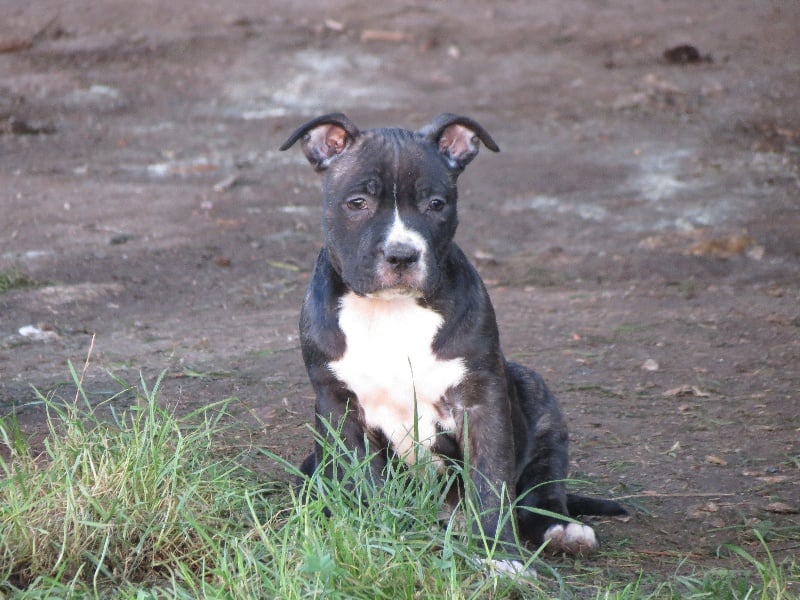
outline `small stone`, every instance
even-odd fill
[[[660,367],[659,363],[653,359],[648,359],[642,364],[641,369],[650,372],[659,371]]]
[[[683,44],[668,49],[663,52],[664,59],[670,64],[676,64],[680,65],[700,63],[704,60],[699,51],[695,46],[687,44]]]
[[[63,102],[66,107],[74,109],[80,109],[101,112],[114,112],[128,107],[129,101],[120,90],[110,86],[99,84],[95,84],[86,89],[79,89],[69,93],[64,97]]]
[[[113,236],[109,241],[109,245],[121,245],[126,243],[134,239],[135,235],[128,233],[120,233]]]

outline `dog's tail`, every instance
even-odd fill
[[[615,501],[606,499],[594,498],[573,494],[567,494],[567,507],[569,516],[574,517],[580,515],[611,516],[623,516],[628,514],[628,511],[619,503]]]

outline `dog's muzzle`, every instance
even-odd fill
[[[424,252],[416,244],[401,242],[388,242],[380,248],[376,272],[378,285],[382,289],[397,288],[411,290],[420,290],[424,285],[427,270],[424,261]]]

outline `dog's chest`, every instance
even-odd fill
[[[412,297],[365,298],[349,293],[341,299],[339,325],[346,338],[346,351],[340,359],[329,364],[330,369],[356,396],[366,427],[383,432],[398,454],[410,462],[414,460],[413,444],[416,439],[429,448],[438,432],[454,431],[455,418],[441,400],[447,391],[460,383],[466,374],[466,368],[462,359],[441,360],[432,351],[432,343],[443,322],[442,316],[432,310],[419,306]]]

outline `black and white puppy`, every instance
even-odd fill
[[[457,177],[479,151],[480,142],[497,153],[498,145],[481,125],[466,117],[444,113],[416,133],[396,127],[361,131],[343,114],[327,114],[299,127],[280,148],[284,151],[300,140],[309,163],[324,176],[324,245],[317,259],[301,312],[300,329],[303,358],[316,395],[317,430],[326,436],[323,420],[342,425],[341,436],[356,454],[379,449],[371,466],[378,481],[390,456],[414,462],[419,443],[444,464],[469,457],[468,469],[484,514],[482,531],[508,548],[515,548],[512,523],[498,524],[498,507],[520,497],[517,523],[520,535],[536,544],[549,540],[550,547],[574,553],[596,549],[597,541],[592,528],[524,509],[531,506],[561,515],[593,514],[618,515],[626,512],[618,503],[566,494],[564,482],[568,474],[567,431],[557,401],[534,370],[506,361],[501,349],[493,306],[478,273],[453,240],[457,225]],[[320,460],[320,447],[302,464],[305,473],[313,473]]]

